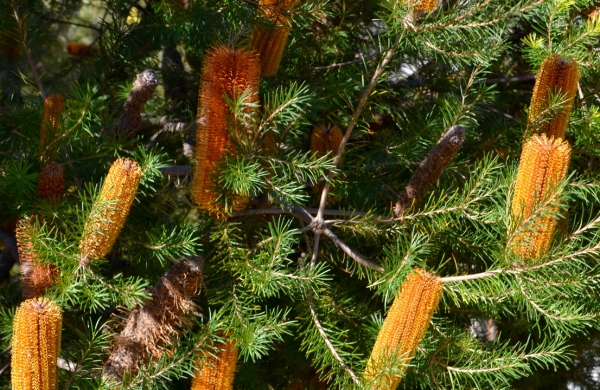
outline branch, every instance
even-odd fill
[[[323,229],[323,233],[328,237],[341,249],[350,257],[356,261],[364,266],[371,268],[379,272],[384,273],[385,269],[381,266],[377,264],[373,263],[366,259],[346,244],[329,229]]]

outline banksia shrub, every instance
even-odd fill
[[[12,345],[11,375],[12,390],[57,390],[57,359],[59,355],[61,341],[62,313],[60,308],[54,303],[46,298],[38,298],[24,301],[18,308],[14,319]]]
[[[124,109],[120,117],[114,126],[114,131],[122,135],[132,136],[138,129],[141,123],[142,119],[141,115],[144,104],[151,98],[159,82],[158,76],[154,70],[150,69],[146,69],[141,73],[137,75],[125,104]]]
[[[64,111],[64,99],[62,95],[58,94],[49,95],[45,100],[44,104],[40,134],[40,158],[43,163],[55,161],[56,157],[55,152],[48,150],[51,142],[55,139],[60,128],[61,117]]]
[[[178,326],[185,322],[186,315],[196,310],[196,304],[190,299],[199,293],[199,285],[201,280],[203,260],[200,256],[188,260],[176,262],[159,280],[153,288],[151,292],[152,299],[132,311],[126,322],[123,330],[115,340],[109,357],[104,366],[103,375],[120,382],[126,372],[131,377],[137,373],[141,364],[147,363],[149,357],[157,358],[164,352],[163,347],[170,344],[172,337],[176,335]]]
[[[453,126],[437,143],[430,151],[414,173],[405,189],[399,196],[394,209],[396,216],[400,216],[415,203],[420,201],[428,187],[436,182],[444,170],[453,159],[464,142],[465,136],[465,129],[461,126]]]
[[[54,163],[53,163],[46,166],[42,171],[39,176],[37,191],[39,197],[43,199],[49,199],[59,201],[63,194],[65,181],[63,165]]]
[[[16,233],[17,244],[19,256],[21,277],[22,282],[23,296],[26,299],[36,298],[44,294],[47,288],[51,287],[54,283],[54,278],[58,273],[55,267],[41,263],[33,247],[31,234],[34,227],[31,219],[24,219],[18,222]]]
[[[575,96],[577,92],[577,88],[580,75],[579,65],[574,61],[564,59],[557,55],[551,55],[545,59],[541,65],[537,75],[530,106],[528,119],[529,123],[529,127],[528,131],[535,133],[545,133],[548,137],[560,138],[564,139]],[[551,109],[550,104],[550,94],[558,94],[565,99],[558,109]]]
[[[512,218],[522,223],[527,222],[535,208],[540,206],[540,202],[555,190],[557,186],[566,175],[570,160],[571,148],[568,142],[561,139],[555,139],[542,134],[531,137],[523,146],[512,203]],[[557,223],[556,218],[552,216],[547,216],[535,220],[533,228],[521,233],[514,239],[515,245],[514,252],[526,258],[537,258],[549,248]]]
[[[252,47],[259,54],[261,63],[261,75],[265,77],[273,76],[277,73],[287,41],[291,25],[289,20],[286,14],[293,5],[293,0],[260,0],[259,3],[258,13],[259,17],[274,26],[271,27],[258,25],[254,27],[252,41]]]
[[[442,295],[443,289],[441,279],[425,270],[417,268],[405,280],[398,295],[395,299],[379,332],[364,372],[364,379],[371,384],[370,389],[396,389],[402,378],[402,371],[406,370],[405,365],[409,364],[424,334]],[[395,367],[388,366],[392,361],[397,362],[399,358],[403,360]],[[391,374],[385,372],[390,370]]]
[[[195,156],[196,162],[194,176],[192,184],[192,200],[201,209],[213,212],[218,212],[211,203],[216,197],[210,190],[214,188],[211,178],[214,172],[215,165],[219,163],[226,149],[231,146],[227,126],[227,118],[230,113],[224,95],[234,99],[240,96],[249,89],[250,93],[246,102],[251,103],[256,102],[257,97],[260,68],[259,60],[253,53],[240,49],[235,49],[224,46],[220,46],[208,51],[205,58],[202,73],[198,111]]]
[[[227,341],[221,348],[219,352],[214,356],[209,356],[199,368],[199,371],[195,373],[195,377],[192,381],[191,390],[229,390],[233,389],[233,383],[235,375],[238,353],[238,349],[233,341]]]
[[[142,170],[136,162],[128,158],[120,158],[115,161],[111,167],[103,185],[101,192],[86,222],[82,240],[79,246],[86,259],[103,258],[110,252],[125,222],[134,199],[142,174]]]

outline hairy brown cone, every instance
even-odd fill
[[[415,203],[420,201],[428,187],[437,181],[444,170],[453,159],[464,142],[465,136],[465,129],[461,126],[453,126],[438,142],[430,151],[414,173],[406,187],[405,191],[400,194],[394,209],[395,216],[400,216]]]
[[[146,69],[141,73],[137,75],[125,104],[124,109],[120,117],[114,126],[114,131],[122,135],[133,136],[137,131],[142,120],[141,116],[144,104],[151,98],[159,82],[158,76],[154,70],[150,69]]]
[[[31,235],[34,228],[33,218],[20,220],[17,226],[16,235],[20,266],[20,271],[22,280],[23,298],[28,299],[35,298],[45,294],[45,291],[55,283],[55,279],[59,272],[55,267],[41,263],[36,252],[35,253]]]
[[[179,261],[168,270],[159,280],[151,291],[152,299],[132,311],[125,324],[123,331],[116,337],[108,359],[104,366],[103,373],[104,377],[120,381],[125,373],[131,376],[137,373],[141,365],[146,363],[149,357],[157,358],[164,352],[164,348],[170,345],[172,339],[177,333],[177,328],[186,321],[186,315],[194,311],[196,307],[191,298],[199,293],[199,287],[202,275],[203,260],[200,256],[186,260]]]
[[[57,202],[60,201],[64,192],[64,186],[65,182],[63,165],[54,163],[53,163],[46,166],[42,171],[39,176],[37,191],[39,197],[43,199],[51,199]]]
[[[286,15],[294,5],[295,0],[259,0],[258,16],[262,19],[275,26],[271,27],[258,25],[254,27],[252,41],[252,48],[259,54],[261,62],[261,76],[266,77],[274,76],[277,73],[287,41],[291,26],[289,19]]]
[[[199,367],[199,371],[195,373],[195,377],[192,381],[191,390],[229,390],[233,389],[233,384],[234,380],[238,354],[238,349],[235,345],[235,341],[226,341],[222,346],[219,353],[214,356],[208,356],[204,363]]]
[[[215,187],[211,180],[215,165],[219,163],[225,151],[231,145],[227,128],[227,117],[230,113],[224,95],[232,99],[238,97],[249,89],[250,93],[246,102],[252,103],[257,101],[257,97],[260,68],[259,60],[253,53],[240,49],[235,49],[224,46],[219,46],[208,51],[203,65],[198,112],[195,154],[196,163],[192,185],[192,199],[199,208],[217,214],[221,212],[212,205],[215,195],[209,191]]]

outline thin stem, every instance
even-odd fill
[[[385,269],[381,266],[377,264],[373,263],[366,259],[350,247],[338,237],[329,229],[323,229],[323,233],[329,238],[341,249],[351,258],[364,266],[371,268],[379,272],[384,273]]]

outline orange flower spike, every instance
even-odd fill
[[[403,359],[399,370],[404,371],[414,355],[441,298],[443,290],[441,279],[425,270],[416,268],[407,278],[403,284],[389,311],[380,331],[366,366],[364,374],[364,379],[372,384],[371,390],[388,389],[396,389],[403,376],[397,371],[392,375],[380,374],[381,370],[389,363],[390,359],[395,357]]]
[[[57,158],[55,158],[56,151],[53,152],[46,150],[51,142],[55,139],[60,128],[61,117],[64,111],[64,99],[62,95],[58,94],[54,94],[48,96],[45,100],[44,104],[40,134],[40,158],[42,162],[53,161]]]
[[[54,303],[46,298],[37,298],[24,301],[18,308],[14,319],[12,345],[11,372],[11,382],[13,390],[57,390],[57,359],[60,350],[62,321],[62,313],[60,308]]]
[[[570,162],[571,148],[568,142],[561,139],[554,139],[543,134],[531,137],[524,145],[518,170],[512,204],[512,217],[520,221],[524,221],[530,216],[535,205],[556,188],[556,187],[565,176]],[[535,231],[524,232],[514,239],[516,243],[515,252],[524,257],[533,259],[537,258],[549,248],[557,223],[556,219],[550,216],[536,221]]]
[[[23,297],[26,299],[36,298],[44,294],[46,290],[54,284],[54,279],[58,272],[56,268],[39,262],[38,255],[34,250],[31,238],[31,231],[34,227],[31,219],[23,219],[17,224],[16,235],[23,289]]]
[[[53,163],[46,166],[39,175],[39,181],[37,189],[38,196],[43,199],[49,199],[59,201],[63,194],[64,190],[64,184],[65,182],[63,165],[54,163]]]
[[[238,349],[235,345],[235,342],[226,342],[221,350],[216,357],[212,356],[206,359],[200,370],[197,372],[195,377],[192,381],[191,390],[229,390],[233,389],[233,384],[235,373],[238,354]]]
[[[262,18],[275,26],[272,28],[258,25],[253,29],[252,45],[253,49],[259,54],[261,61],[261,75],[265,77],[273,76],[277,73],[283,54],[291,27],[289,19],[285,14],[293,7],[294,0],[259,0],[258,15]]]
[[[428,13],[431,12],[437,8],[438,4],[438,0],[419,0],[414,3],[414,6],[417,10]]]
[[[545,59],[541,65],[537,75],[530,106],[528,119],[530,131],[537,133],[544,133],[550,137],[559,138],[564,139],[575,96],[577,92],[580,75],[580,70],[577,62],[563,59],[557,55],[551,55]],[[548,109],[550,94],[559,94],[566,99],[558,112],[550,113]]]
[[[337,152],[343,137],[341,130],[336,126],[329,124],[321,124],[314,128],[311,134],[311,152],[315,154],[319,158],[327,154],[327,152],[331,152],[331,157],[335,156]]]
[[[260,73],[260,62],[254,54],[240,49],[235,49],[224,46],[219,46],[209,51],[206,55],[202,71],[202,77],[200,85],[195,154],[196,163],[193,181],[191,186],[192,200],[201,209],[214,212],[211,202],[216,198],[210,191],[214,186],[211,180],[215,165],[219,163],[226,149],[230,146],[230,142],[227,127],[228,106],[224,98],[225,93],[231,98],[240,95],[250,88],[247,103],[256,103]]]
[[[84,262],[94,258],[98,259],[103,258],[110,252],[120,232],[124,225],[134,199],[142,174],[140,166],[134,161],[128,158],[120,158],[113,163],[106,178],[99,197],[92,209],[84,228],[84,234],[79,246],[85,258]]]

